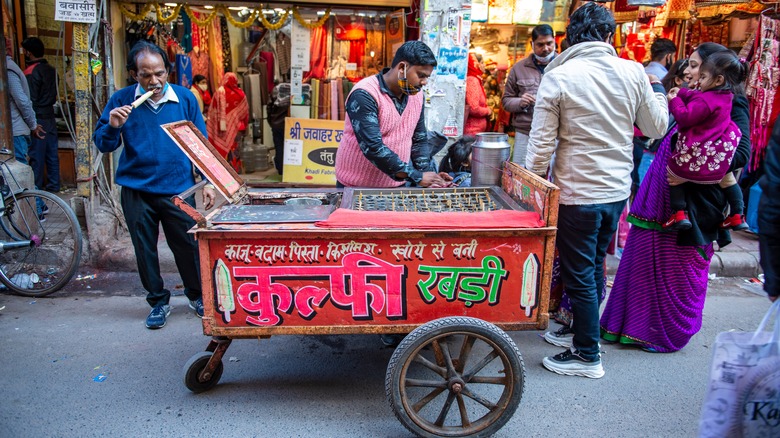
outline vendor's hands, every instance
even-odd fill
[[[650,83],[656,82],[660,82],[661,80],[657,75],[651,74],[647,74],[648,78]]]
[[[678,94],[680,89],[678,88],[680,87],[675,87],[671,89],[670,89],[668,93],[667,94],[667,100],[670,101],[676,97],[677,97]]]
[[[520,98],[520,105],[525,108],[529,107],[535,104],[535,96],[529,93],[524,93]]]
[[[446,186],[447,181],[441,175],[441,173],[437,174],[436,172],[424,172],[422,180],[417,184],[421,187],[442,187]],[[449,182],[453,179],[447,175]]]
[[[686,180],[678,177],[669,171],[667,169],[667,181],[670,186],[676,186],[682,184],[686,182]]]
[[[38,124],[34,130],[32,132],[33,135],[39,139],[44,139],[46,136],[46,132],[43,127],[42,125]]]
[[[204,209],[209,210],[214,206],[216,199],[216,191],[214,187],[206,186],[203,189],[203,203]]]
[[[133,108],[131,105],[124,105],[126,106],[117,107],[110,111],[109,116],[109,125],[115,128],[119,128],[125,124],[130,113],[132,112]]]
[[[428,187],[433,188],[443,188],[452,187],[456,185],[451,181],[453,181],[453,177],[447,173],[445,172],[439,172],[439,174],[438,174],[442,179],[444,181],[443,184],[433,184]]]

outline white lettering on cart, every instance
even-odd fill
[[[326,256],[325,258],[327,261],[340,259],[343,256],[349,253],[357,252],[374,255],[378,244],[362,242],[350,241],[351,242],[339,243],[329,242],[327,248]]]

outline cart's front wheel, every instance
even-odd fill
[[[492,324],[476,318],[460,317],[447,317],[427,323],[411,332],[398,346],[391,358],[386,375],[386,394],[395,414],[404,426],[417,435],[423,437],[482,437],[494,434],[511,418],[520,403],[524,387],[525,371],[522,358],[514,342],[504,331]]]
[[[223,372],[223,364],[221,360],[212,373],[202,380],[199,377],[201,373],[206,367],[213,354],[210,352],[200,352],[190,358],[184,367],[184,383],[188,389],[195,393],[199,393],[204,392],[210,389],[218,383]]]

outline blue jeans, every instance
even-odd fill
[[[600,335],[599,318],[600,297],[602,293],[604,272],[603,264],[608,246],[618,226],[618,221],[627,201],[623,200],[614,203],[582,205],[560,205],[556,246],[559,252],[561,269],[561,278],[571,302],[573,317],[573,344],[587,360],[598,357],[599,351],[598,343]]]
[[[55,192],[60,190],[58,148],[58,139],[57,128],[55,119],[39,119],[38,121],[43,127],[46,132],[45,138],[41,139],[33,137],[29,150],[29,161],[34,173],[35,181],[35,185],[40,189],[44,189]],[[46,178],[43,177],[46,171]]]
[[[27,155],[31,139],[30,135],[22,135],[13,137],[13,142],[15,157],[17,161],[23,164],[28,164]]]
[[[653,161],[655,156],[655,152],[644,151],[638,170],[639,182],[641,184],[651,165]]]

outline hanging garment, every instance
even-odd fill
[[[223,62],[222,64],[224,72],[232,71],[232,55],[231,48],[229,31],[227,21],[224,16],[220,16],[221,37]]]
[[[193,76],[200,75],[204,76],[208,79],[210,75],[209,72],[209,59],[207,53],[203,52],[198,46],[194,46],[196,47],[191,51],[189,55],[191,67],[191,72]]]
[[[180,13],[181,26],[181,31],[180,44],[185,53],[188,53],[192,51],[193,44],[192,43],[192,25],[191,20],[184,9],[185,8],[181,8]]]
[[[777,37],[780,32],[780,21],[761,15],[759,23],[759,28],[754,41],[753,55],[750,60],[747,84],[747,93],[750,105],[751,143],[751,159],[748,167],[750,171],[756,170],[763,159],[774,122],[772,121],[773,107],[780,79],[780,69],[777,64],[780,59],[780,42]]]
[[[240,160],[238,156],[238,146],[237,135],[247,128],[249,120],[249,108],[245,94],[239,87],[236,73],[229,72],[224,75],[220,86],[214,94],[208,114],[207,126],[208,138],[212,145],[218,150],[221,155],[227,159],[236,170],[240,172]]]
[[[177,84],[190,89],[192,82],[192,66],[191,61],[189,56],[181,54],[177,54],[175,59],[176,59],[175,65],[176,71],[176,78]]]
[[[303,81],[305,82],[312,78],[324,78],[327,65],[327,32],[324,25],[311,30],[311,34],[310,47],[311,51],[310,64],[310,70],[305,75]]]
[[[266,74],[267,78],[274,78],[274,56],[273,52],[261,51],[259,54],[259,58],[265,62]],[[270,93],[273,88],[273,82],[271,79],[267,84],[268,87],[267,92]]]
[[[210,60],[210,73],[209,77],[211,88],[216,89],[221,85],[224,72],[223,66],[222,38],[220,20],[212,20],[211,25],[208,29],[208,53]]]
[[[289,80],[291,65],[291,40],[289,36],[282,32],[277,32],[276,37],[276,47],[275,49],[281,77],[279,82],[286,82]]]

